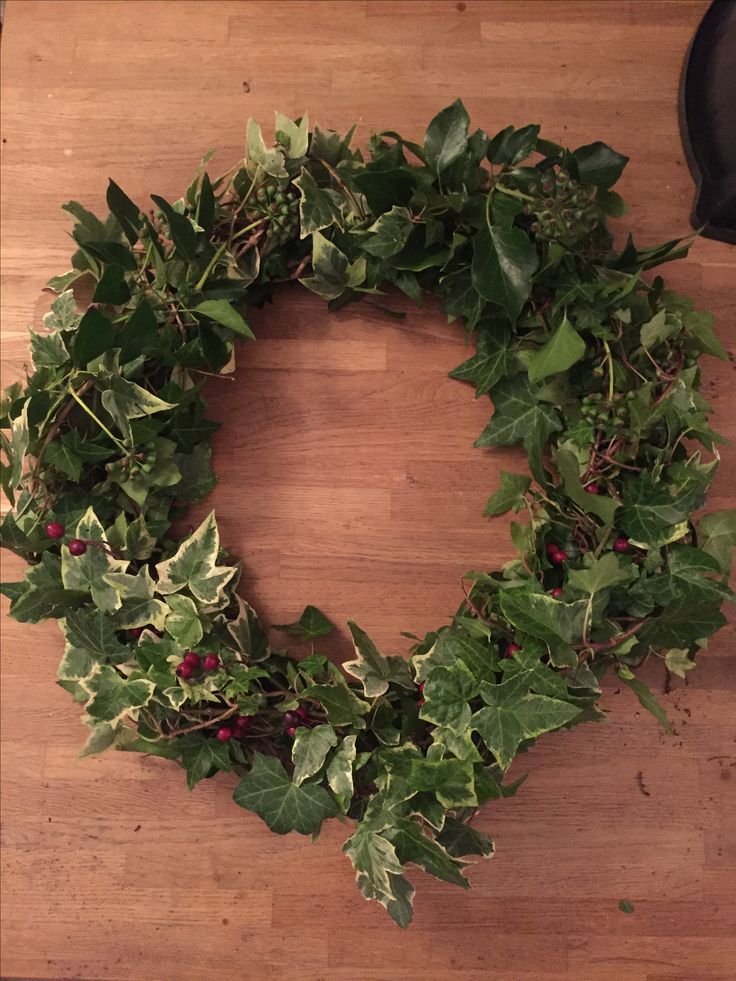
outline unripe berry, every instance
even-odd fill
[[[73,556],[81,556],[85,554],[87,550],[87,544],[85,541],[78,539],[72,539],[69,543],[68,547],[70,552]]]
[[[57,540],[62,538],[66,531],[65,526],[59,522],[52,521],[46,524],[45,529],[46,535],[51,538]]]
[[[192,651],[188,651],[184,656],[184,663],[189,665],[195,669],[200,667],[201,663],[201,657],[196,653]]]
[[[233,735],[233,730],[227,726],[223,726],[217,730],[217,739],[223,742],[227,741],[231,739]]]
[[[630,544],[628,538],[622,536],[615,539],[613,546],[614,551],[618,553],[624,553],[628,552],[630,548]]]
[[[562,565],[566,561],[568,557],[567,553],[563,550],[559,548],[551,557],[552,562],[557,565]]]
[[[194,673],[194,668],[189,664],[183,662],[176,668],[176,674],[181,678],[185,680],[189,679]]]
[[[220,665],[219,657],[213,653],[209,653],[204,657],[203,666],[205,671],[215,671]]]

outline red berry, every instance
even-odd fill
[[[563,591],[563,587],[557,587],[550,590],[550,595],[554,598],[558,598],[562,595]]]
[[[624,553],[628,552],[630,548],[630,544],[628,538],[622,536],[615,539],[613,546],[614,551],[618,553]]]
[[[194,668],[189,664],[182,662],[176,669],[176,674],[181,678],[185,680],[189,679],[194,673]]]
[[[45,529],[47,536],[53,539],[61,539],[65,534],[66,530],[64,524],[53,521],[46,524]]]
[[[145,628],[143,627],[130,628],[128,632],[129,636],[133,639],[139,639],[141,636]]]
[[[559,551],[559,546],[554,543],[547,543],[545,547],[546,553],[550,558],[557,552]]]
[[[201,664],[201,657],[196,653],[192,651],[188,651],[184,656],[183,663],[190,665],[193,668],[199,668]]]
[[[515,643],[509,643],[506,650],[506,656],[511,657],[522,649],[521,646]]]
[[[209,653],[204,657],[203,666],[205,671],[216,671],[220,664],[219,657],[213,653]]]
[[[230,740],[233,735],[233,731],[230,727],[224,726],[219,728],[217,732],[217,739],[224,742]]]
[[[246,731],[250,726],[252,722],[253,718],[252,716],[242,715],[236,716],[235,723],[236,729],[238,733],[242,733]]]
[[[295,712],[291,711],[287,711],[284,715],[283,719],[284,725],[286,728],[298,726],[302,721],[299,715]]]
[[[591,494],[597,495],[600,490],[599,485],[595,483],[590,483],[584,486],[585,491]]]
[[[296,710],[295,714],[297,715],[302,722],[306,722],[310,718],[308,709],[304,706],[299,706]]]
[[[293,738],[296,734],[296,728],[294,727],[288,727],[286,731],[289,736]]]
[[[564,550],[558,549],[551,557],[552,562],[557,565],[561,565],[567,560],[568,556]]]
[[[425,699],[424,698],[420,698],[417,702],[417,706],[418,708],[422,707],[425,703]]]
[[[78,539],[72,539],[69,543],[68,547],[70,552],[73,556],[81,556],[85,554],[87,550],[87,544],[85,541]]]
[[[423,693],[425,684],[424,682],[423,682],[418,685],[418,691],[421,693]]]

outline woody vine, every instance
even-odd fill
[[[720,438],[708,423],[709,406],[699,391],[701,356],[727,357],[706,314],[647,271],[687,253],[687,241],[617,248],[605,222],[626,209],[613,187],[628,159],[599,141],[570,151],[541,137],[537,126],[474,133],[459,99],[431,120],[421,146],[389,131],[371,137],[366,156],[346,137],[276,114],[276,145],[268,148],[255,121],[248,124],[246,157],[217,181],[209,178],[207,154],[182,198],[140,208],[111,180],[104,221],[74,201],[63,206],[74,217],[72,269],[48,283],[59,295],[31,340],[32,369],[2,402],[3,488],[13,507],[2,523],[2,544],[30,562],[23,581],[3,584],[12,616],[25,623],[57,618],[65,641],[57,681],[80,704],[89,736],[83,755],[114,748],[172,759],[185,768],[188,787],[224,771],[239,776],[234,801],[259,815],[275,833],[316,834],[328,816],[354,819],[345,848],[364,896],[379,901],[402,927],[411,920],[414,889],[405,873],[411,865],[465,888],[468,859],[492,854],[492,840],[470,822],[478,806],[514,793],[522,780],[506,782],[508,766],[543,733],[601,719],[601,681],[612,671],[667,728],[665,711],[636,673],[647,657],[661,658],[669,671],[683,678],[720,625],[736,528],[736,512],[711,513],[694,522],[717,467]],[[468,573],[464,598],[453,617],[413,645],[410,658],[381,654],[361,627],[349,623],[356,655],[340,669],[318,651],[333,624],[312,605],[295,622],[265,629],[237,589],[240,564],[222,548],[214,515],[180,539],[171,526],[214,485],[203,387],[208,377],[232,371],[239,341],[255,339],[245,317],[284,282],[297,282],[326,300],[331,311],[366,297],[387,306],[391,286],[420,304],[424,293],[439,295],[445,313],[475,344],[475,352],[451,373],[493,402],[493,413],[476,446],[524,445],[531,474],[503,473],[485,514],[523,513],[510,527],[518,557],[502,569]],[[82,279],[93,289],[91,303],[80,313],[71,286]],[[290,636],[312,647],[295,655],[284,648]]]

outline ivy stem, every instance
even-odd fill
[[[79,396],[77,392],[70,386],[68,391],[76,401],[84,410],[98,425],[118,447],[122,453],[126,451],[124,444],[109,430]],[[80,392],[83,390],[80,387]]]
[[[492,190],[498,191],[509,196],[528,202],[534,201],[534,198],[519,191],[511,188],[507,188],[500,184],[495,184]]]
[[[609,383],[608,384],[608,395],[609,403],[613,403],[614,389],[614,372],[612,356],[609,344],[607,340],[603,340],[603,345],[606,353],[606,357]]]

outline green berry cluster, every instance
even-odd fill
[[[523,210],[535,217],[530,229],[538,239],[559,241],[565,244],[571,244],[588,236],[598,224],[599,210],[595,202],[597,187],[590,185],[584,185],[572,178],[563,170],[549,170],[544,175],[540,184],[533,184],[530,189],[533,199]]]
[[[605,399],[602,393],[596,392],[582,397],[582,416],[585,421],[597,428],[603,428],[618,430],[625,428],[629,420],[629,408],[626,403],[632,400],[635,396],[634,392],[623,393],[615,392],[611,400]]]
[[[156,465],[157,457],[155,441],[150,440],[139,448],[131,450],[128,454],[119,460],[105,464],[108,472],[116,472],[118,476],[124,479],[134,479],[144,474],[150,474]]]
[[[288,190],[288,186],[275,179],[271,179],[257,189],[256,198],[260,214],[270,218],[265,233],[271,247],[277,247],[295,236],[299,229],[299,199],[296,191]]]

